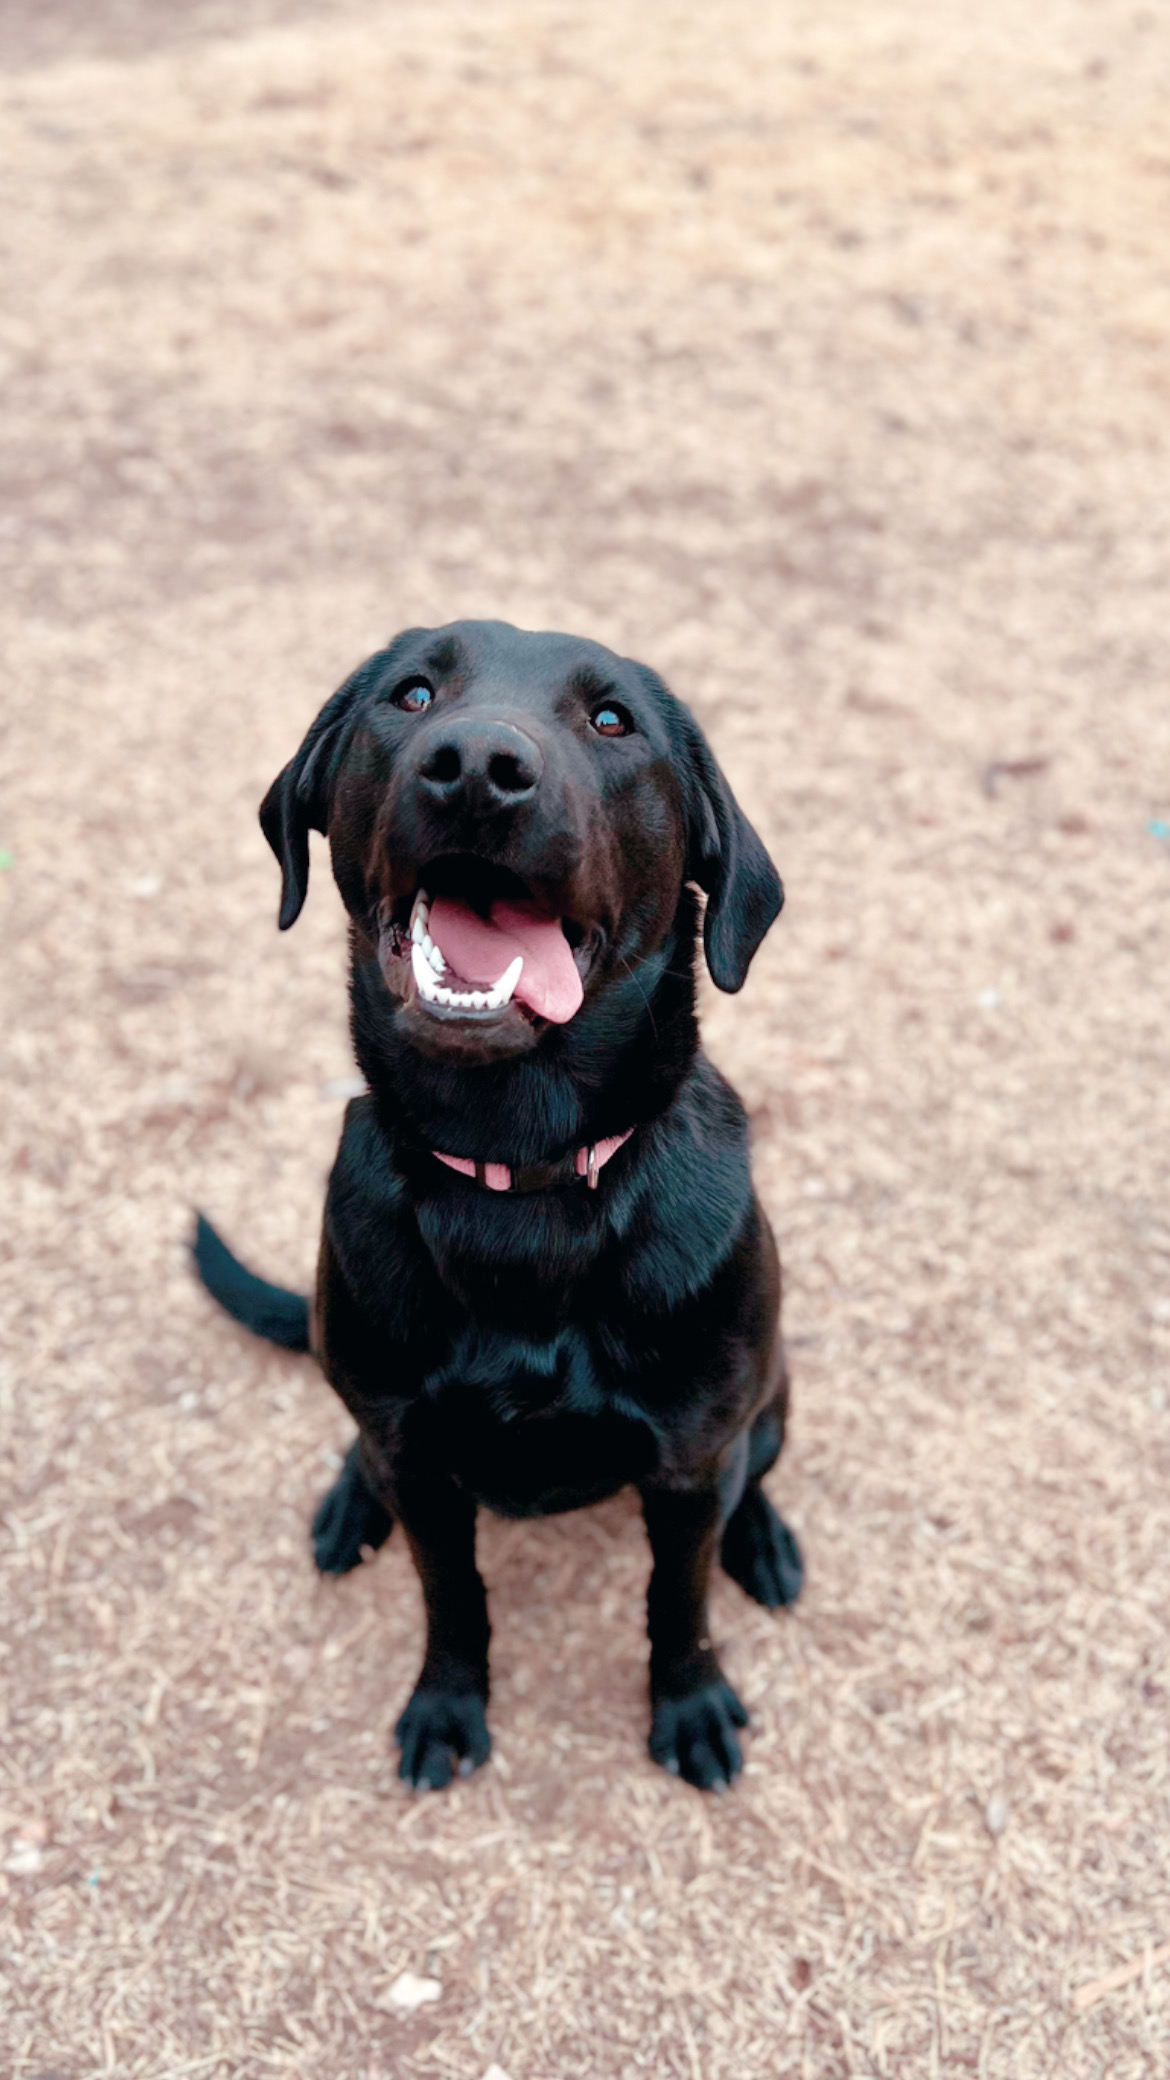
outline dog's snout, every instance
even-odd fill
[[[419,785],[433,799],[446,805],[473,796],[498,809],[518,807],[537,791],[543,772],[543,756],[537,743],[515,724],[467,718],[448,726],[437,741],[430,745],[419,767]]]

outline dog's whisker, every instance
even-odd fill
[[[619,956],[629,975],[631,980],[638,989],[646,1006],[652,1027],[656,1038],[658,1037],[652,1002],[642,986],[641,981],[627,959],[623,956]]]

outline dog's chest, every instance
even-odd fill
[[[516,1334],[471,1327],[457,1337],[442,1368],[427,1383],[424,1404],[433,1447],[459,1482],[482,1502],[506,1515],[546,1514],[597,1500],[651,1474],[659,1456],[654,1427],[607,1383],[589,1334],[581,1327],[568,1328],[547,1343],[536,1343]]]

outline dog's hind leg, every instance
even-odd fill
[[[363,1470],[360,1437],[352,1445],[336,1482],[320,1502],[312,1523],[312,1542],[315,1565],[322,1574],[340,1576],[360,1566],[363,1547],[378,1549],[389,1539],[394,1519],[373,1491]]]
[[[747,1439],[748,1461],[743,1492],[727,1520],[722,1533],[720,1560],[725,1571],[755,1600],[771,1610],[794,1603],[799,1595],[803,1579],[803,1562],[797,1541],[763,1492],[759,1483],[778,1458],[783,1442],[787,1401],[786,1380],[773,1400],[757,1415]]]

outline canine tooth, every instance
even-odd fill
[[[425,926],[421,918],[416,914],[411,925],[411,937],[413,942],[421,947],[425,934]]]
[[[411,946],[412,969],[419,992],[426,1000],[434,1001],[438,994],[438,987],[433,973],[419,945],[416,943]]]
[[[425,891],[420,888],[416,894],[410,914],[410,932],[412,939],[419,941],[426,930],[429,914],[429,900]]]
[[[501,1005],[509,1001],[514,992],[522,971],[523,957],[517,956],[502,976],[498,980],[491,993],[494,1004]]]

